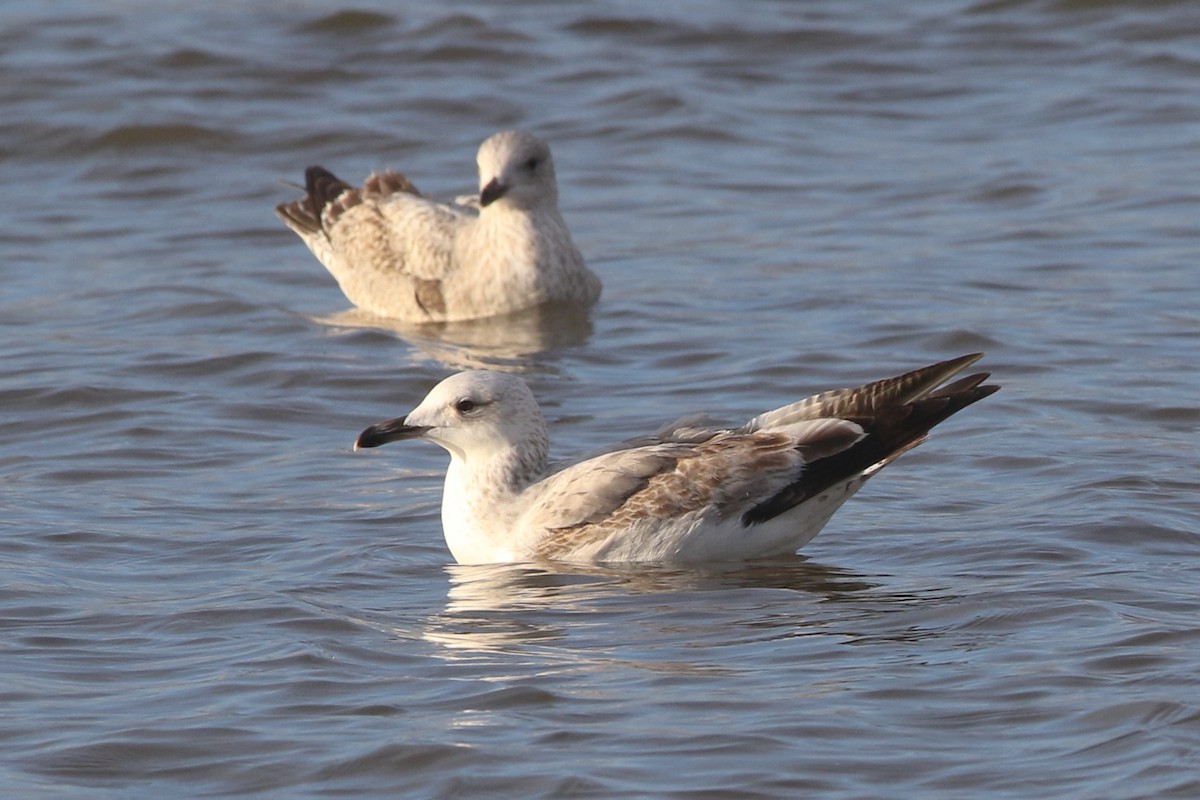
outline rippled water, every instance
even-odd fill
[[[1,242],[0,621],[0,795],[19,797],[303,796],[1192,797],[1200,794],[1200,505],[1197,475],[1200,218],[1200,19],[1189,2],[1004,2],[584,5],[354,3],[13,3],[0,10],[0,152],[6,189]],[[858,382],[979,348],[1004,390],[941,427],[930,443],[877,477],[798,558],[699,571],[452,567],[437,518],[444,453],[420,444],[355,455],[349,446],[364,424],[407,411],[438,378],[467,363],[524,370],[553,422],[559,456],[641,432],[692,410],[738,419],[816,390]],[[424,330],[378,328],[351,314],[332,280],[271,213],[313,162],[355,181],[377,166],[401,167],[428,193],[451,197],[474,187],[474,149],[487,134],[516,125],[539,131],[555,148],[564,214],[607,291],[593,313]]]

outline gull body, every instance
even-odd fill
[[[318,165],[306,170],[306,198],[276,207],[276,213],[302,240],[334,277],[347,298],[358,307],[377,315],[412,322],[460,321],[504,314],[551,303],[568,303],[586,307],[595,303],[601,292],[600,280],[587,268],[559,212],[554,162],[547,144],[523,130],[497,133],[481,143],[477,157],[480,193],[467,204],[443,204],[424,198],[404,175],[390,171],[371,174],[362,187],[352,187]]]
[[[548,464],[549,439],[545,421],[528,386],[514,375],[487,371],[460,372],[439,383],[409,415],[370,426],[357,438],[356,449],[417,437],[434,442],[451,453],[442,502],[442,523],[448,547],[457,562],[470,564],[545,560],[571,562],[697,562],[742,560],[794,552],[814,538],[838,508],[881,468],[924,440],[931,427],[1000,388],[985,384],[987,372],[949,381],[981,356],[975,353],[852,389],[833,390],[766,412],[733,429],[716,429],[680,423],[558,469]]]

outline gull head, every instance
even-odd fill
[[[554,166],[549,147],[534,135],[523,131],[507,131],[492,135],[481,144],[477,157],[480,185],[479,203],[484,208],[501,201],[522,208],[531,208],[541,205],[557,206],[557,187]]]
[[[375,447],[394,441],[421,438],[434,442],[449,451],[455,458],[468,463],[514,453],[531,466],[545,461],[548,451],[548,439],[544,420],[531,391],[520,378],[509,374],[480,370],[458,373],[437,384],[414,410],[406,416],[379,423],[366,428],[356,440],[355,449]]]

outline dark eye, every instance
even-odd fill
[[[455,407],[456,411],[461,414],[466,414],[476,409],[477,405],[475,401],[467,397],[456,402]]]
[[[536,169],[539,163],[538,158],[534,157],[528,160],[525,164],[526,169],[532,171]]]

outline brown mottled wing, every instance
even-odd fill
[[[543,481],[539,486],[542,497],[523,518],[522,525],[549,531],[537,549],[539,557],[556,559],[639,524],[668,524],[687,514],[704,513],[722,518],[769,498],[795,479],[803,463],[793,437],[783,432],[736,434],[725,432],[697,444],[658,445],[612,453],[577,464]]]
[[[306,182],[310,200],[317,203],[324,230],[330,232],[342,216],[357,206],[385,201],[390,196],[400,193],[421,196],[416,188],[404,175],[389,170],[369,175],[361,188],[351,188],[317,166],[306,171]],[[320,182],[318,170],[338,182],[329,189]],[[340,184],[341,191],[335,191]]]
[[[596,457],[573,465],[548,477],[538,484],[539,499],[525,515],[530,524],[549,529],[571,528],[593,523],[604,518],[638,492],[655,476],[674,469],[680,458],[693,456],[692,448],[670,445],[661,445],[620,451]]]
[[[442,282],[436,279],[414,278],[414,291],[416,302],[424,311],[432,316],[442,315],[446,313],[446,306],[442,288]]]

